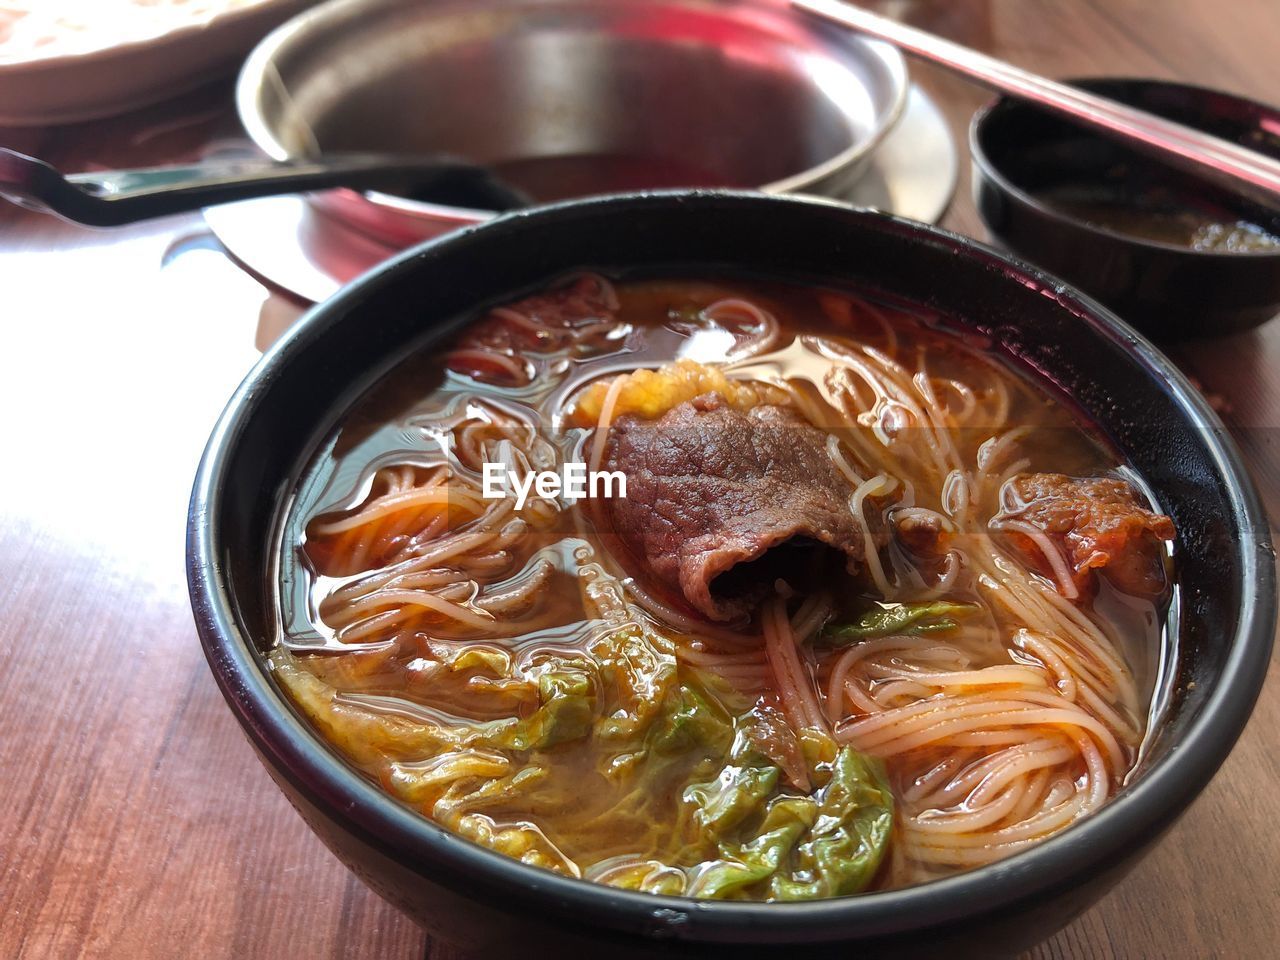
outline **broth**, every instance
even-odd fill
[[[733,899],[809,899],[920,883],[1012,854],[1097,809],[1121,786],[1137,759],[1161,676],[1171,668],[1161,631],[1168,593],[1164,519],[1144,511],[1136,477],[1073,409],[994,353],[989,340],[948,317],[839,291],[740,280],[638,279],[617,283],[589,274],[558,290],[482,314],[448,351],[412,355],[350,411],[307,469],[278,534],[280,634],[270,656],[278,680],[323,737],[373,781],[414,809],[474,841],[559,873],[650,892]],[[675,437],[675,419],[721,409],[721,399],[750,419],[773,407],[801,424],[780,439],[794,445],[816,429],[829,455],[837,501],[846,503],[866,552],[845,541],[817,551],[800,535],[733,571],[761,594],[745,615],[716,620],[660,568],[665,561],[625,519],[657,483],[667,496],[715,473],[661,476],[658,460],[632,471],[629,503],[533,496],[524,509],[478,496],[483,462],[532,467],[621,464],[624,435]],[[781,491],[787,465],[770,461],[760,478],[743,466],[737,485]],[[775,494],[769,529],[794,520]],[[733,524],[745,523],[732,495],[721,505]],[[1071,566],[1086,533],[1095,552]],[[1087,499],[1070,478],[1097,478]],[[1156,577],[1158,586],[1139,595],[1126,589]]]

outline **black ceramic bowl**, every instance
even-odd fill
[[[1280,237],[1280,208],[1268,210],[1161,165],[1095,133],[1025,103],[1001,97],[975,114],[970,129],[974,198],[994,242],[1069,281],[1101,301],[1138,329],[1157,339],[1221,336],[1256,326],[1280,313],[1280,249],[1251,253],[1201,251],[1093,224],[1044,201],[1045,193],[1066,188],[1085,199],[1092,190],[1109,203],[1119,196],[1142,199],[1144,206],[1184,205],[1218,217],[1247,220]],[[1073,84],[1280,158],[1280,109],[1205,88],[1151,80],[1074,80]]]
[[[810,957],[988,957],[1021,949],[1052,933],[1096,900],[1142,856],[1206,784],[1234,744],[1251,710],[1268,662],[1276,613],[1273,562],[1264,515],[1234,448],[1205,402],[1165,358],[1102,308],[1050,278],[965,238],[886,215],[813,201],[713,192],[603,198],[512,214],[407,252],[362,277],[307,315],[264,357],[233,397],[210,440],[195,486],[189,519],[188,574],[195,617],[211,668],[229,704],[273,777],[324,842],[368,883],[435,933],[487,956],[776,957],[784,943]],[[403,807],[357,773],[315,736],[270,679],[259,647],[270,634],[268,542],[272,524],[309,453],[351,400],[409,348],[442,341],[480,306],[584,264],[605,270],[731,272],[826,284],[865,283],[974,321],[1073,395],[1144,475],[1178,526],[1181,596],[1176,631],[1183,661],[1178,695],[1137,781],[1097,814],[1033,849],[990,866],[918,887],[851,898],[788,904],[704,902],[621,891],[531,868],[459,838]]]

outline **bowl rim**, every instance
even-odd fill
[[[854,937],[898,934],[1006,907],[1076,885],[1082,875],[1105,870],[1118,851],[1150,843],[1179,816],[1217,771],[1243,730],[1266,675],[1276,627],[1275,561],[1266,515],[1234,443],[1204,398],[1156,347],[1097,303],[1040,270],[972,239],[934,226],[832,201],[728,191],[652,191],[581,200],[517,211],[415,246],[372,269],[311,310],[267,351],[233,394],[211,434],[194,483],[187,528],[187,576],[193,610],[205,655],[225,698],[266,762],[307,795],[326,817],[408,869],[447,868],[453,888],[479,898],[502,894],[513,913],[523,908],[596,929],[724,944],[738,942],[834,943]],[[976,260],[994,272],[1050,296],[1100,338],[1125,352],[1167,391],[1203,439],[1207,454],[1226,483],[1242,570],[1239,620],[1221,676],[1174,749],[1098,811],[1057,835],[1001,861],[924,884],[858,896],[794,903],[702,901],[621,890],[529,866],[463,839],[411,810],[366,780],[310,729],[269,679],[253,642],[237,625],[218,534],[227,471],[236,445],[277,373],[369,295],[414,273],[421,262],[484,245],[545,221],[626,211],[635,215],[676,204],[708,216],[727,205],[751,205],[766,215],[779,204],[840,209],[850,222],[865,221]]]
[[[261,89],[282,85],[276,63],[280,55],[302,40],[341,25],[345,13],[367,5],[394,7],[403,0],[330,0],[322,5],[301,11],[268,33],[250,52],[236,78],[234,96],[237,115],[251,142],[275,161],[295,159],[256,104]],[[885,42],[849,33],[840,34],[817,21],[787,21],[824,42],[826,50],[860,47],[886,71],[892,85],[891,102],[864,139],[850,145],[817,164],[753,189],[763,193],[797,192],[853,166],[873,153],[900,121],[906,108],[911,83],[905,58],[897,48]],[[495,211],[418,201],[376,191],[342,190],[346,194],[402,216],[464,224],[494,217]],[[719,4],[703,0],[662,0],[676,6],[692,6],[730,18],[740,9],[754,16],[779,16],[779,7],[760,0],[738,0]]]
[[[968,125],[968,141],[975,179],[979,173],[1024,205],[1060,224],[1072,227],[1083,233],[1097,234],[1141,248],[1187,257],[1202,262],[1217,259],[1234,262],[1280,260],[1280,249],[1244,251],[1203,250],[1168,242],[1139,237],[1110,227],[1100,226],[1066,213],[1015,184],[983,147],[981,141],[986,125],[997,110],[1038,110],[1035,106],[1006,95],[996,95],[977,109]],[[1154,78],[1121,76],[1073,77],[1063,82],[1071,85],[1104,84],[1121,84],[1183,91],[1232,100],[1236,104],[1274,115],[1280,124],[1280,109],[1257,100],[1202,85]]]

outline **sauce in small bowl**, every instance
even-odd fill
[[[1269,209],[1161,164],[1125,146],[1030,105],[1000,98],[974,116],[970,134],[975,200],[993,241],[1089,292],[1143,332],[1160,339],[1217,336],[1257,326],[1280,313],[1280,208]],[[1280,158],[1280,110],[1216,91],[1158,80],[1075,80],[1077,85],[1208,132]]]
[[[1153,187],[1139,194],[1127,196],[1118,191],[1094,184],[1065,183],[1039,191],[1036,197],[1059,212],[1093,226],[1139,239],[1211,253],[1260,253],[1280,250],[1280,239],[1266,228],[1227,210],[1176,194],[1165,188]]]

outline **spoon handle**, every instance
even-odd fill
[[[274,195],[344,187],[356,189],[388,189],[409,182],[422,191],[474,195],[481,191],[492,207],[500,207],[510,190],[493,180],[486,170],[453,160],[389,159],[385,156],[341,155],[314,162],[302,161],[279,163],[254,159],[212,159],[193,165],[64,175],[46,162],[0,147],[0,195],[25,207],[48,212],[88,226],[117,226],[161,216],[192,211],[217,204]],[[518,205],[519,198],[512,197],[506,207]]]
[[[1280,161],[1239,145],[1167,119],[1049,79],[932,34],[837,0],[790,0],[795,7],[888,42],[909,53],[945,67],[1004,94],[1033,103],[1086,124],[1185,171],[1191,172],[1273,208],[1280,200]]]

